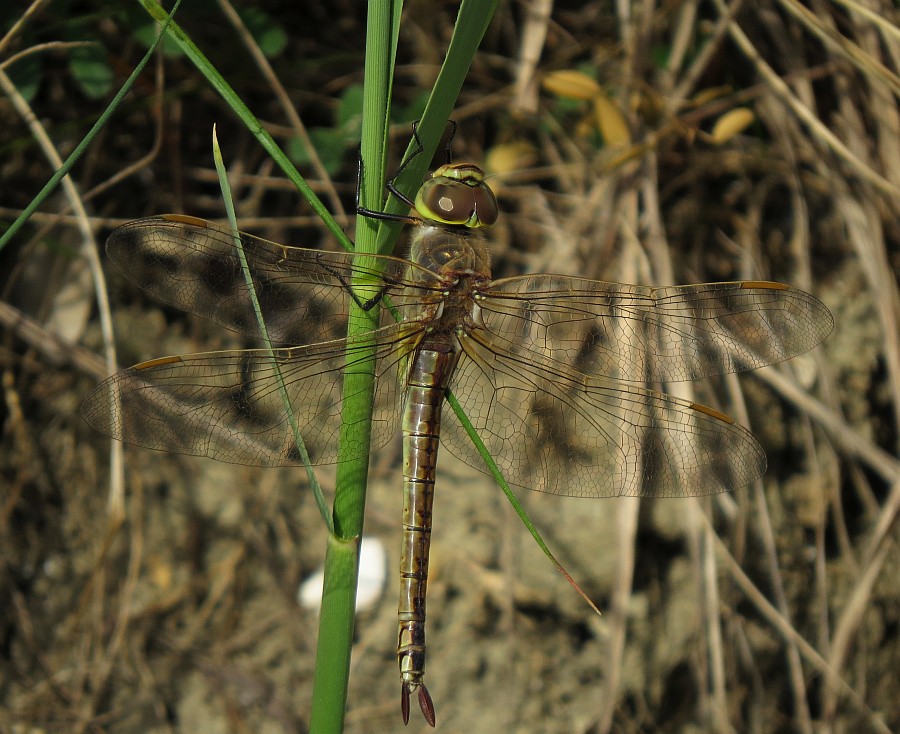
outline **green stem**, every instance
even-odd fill
[[[343,387],[344,397],[335,498],[333,509],[334,531],[327,548],[310,726],[312,732],[340,732],[343,728],[354,625],[360,539],[362,535],[369,459],[368,450],[359,456],[343,456],[340,452],[347,447],[370,446],[372,403],[374,384],[374,329],[378,326],[379,308],[364,311],[356,305],[367,301],[375,293],[366,293],[367,282],[355,277],[350,285],[357,293],[358,299],[351,299],[347,338],[362,346],[368,342],[370,356],[367,360],[362,354],[345,370]],[[364,161],[361,198],[363,206],[379,208],[383,189],[392,77],[401,4],[390,0],[372,0],[368,7],[361,153]],[[363,217],[357,217],[356,250],[360,253],[374,253],[377,245],[377,229]],[[362,256],[359,263],[362,269],[369,265]]]

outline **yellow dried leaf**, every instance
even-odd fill
[[[630,129],[626,120],[619,107],[600,92],[594,99],[595,120],[601,134],[607,146],[625,146],[631,143]]]
[[[152,581],[158,589],[166,591],[171,589],[173,580],[173,571],[171,565],[156,556],[151,556],[148,563],[150,574]]]
[[[724,114],[717,120],[711,132],[710,137],[711,141],[715,144],[722,144],[739,134],[755,121],[755,116],[753,111],[747,108],[735,108]]]
[[[707,103],[724,96],[733,92],[731,86],[721,86],[706,88],[696,93],[690,100],[691,107],[699,107]]]
[[[542,82],[543,88],[555,95],[572,99],[589,100],[602,91],[598,83],[591,77],[581,72],[574,70],[559,70],[545,75]]]
[[[487,153],[484,160],[484,170],[491,175],[501,175],[526,168],[533,164],[535,153],[534,147],[527,142],[519,141],[493,146]]]

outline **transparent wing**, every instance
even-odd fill
[[[589,378],[536,353],[518,356],[517,345],[506,339],[477,330],[462,339],[465,353],[450,386],[490,453],[511,484],[552,494],[583,497],[635,496],[648,497],[698,496],[726,491],[749,484],[765,472],[765,455],[751,433],[716,410],[646,389],[601,378]],[[487,473],[484,462],[449,408],[444,411],[442,443],[465,462]]]
[[[515,342],[507,350],[512,356],[537,355],[554,364],[565,365],[585,375],[636,382],[653,381],[683,381],[754,368],[783,361],[817,345],[830,333],[834,322],[828,309],[813,296],[783,284],[758,281],[702,284],[657,288],[611,283],[557,275],[532,275],[495,281],[479,296],[484,326],[490,332]]]
[[[464,352],[451,386],[492,454],[512,484],[551,493],[578,496],[681,496],[714,493],[750,483],[764,471],[764,455],[750,433],[715,410],[617,381],[685,380],[778,362],[812,347],[829,333],[833,322],[826,308],[812,296],[777,283],[749,282],[649,288],[552,275],[535,275],[496,281],[475,294],[484,325],[459,326]],[[99,385],[82,409],[89,424],[121,440],[153,448],[261,466],[300,464],[268,351],[250,350],[160,358],[123,371]],[[449,283],[436,273],[401,259],[291,248],[244,234],[240,235],[271,337],[279,342],[308,343],[332,336],[343,324],[352,299],[390,304],[403,323],[388,315],[374,337],[377,342],[377,399],[372,445],[377,448],[396,430],[402,398],[398,373],[423,335]],[[257,327],[229,228],[189,217],[169,216],[138,221],[114,231],[107,246],[111,258],[131,279],[161,299],[236,330],[256,335]],[[335,462],[342,400],[342,371],[346,363],[362,359],[363,341],[332,341],[274,351],[297,421],[314,463]],[[457,455],[480,469],[485,464],[448,410],[442,441]],[[350,282],[363,276],[369,285],[354,297]]]
[[[92,427],[116,439],[153,449],[212,458],[231,463],[259,466],[301,465],[270,352],[261,349],[212,352],[155,359],[118,372],[97,386],[83,403],[82,415]],[[345,366],[363,362],[365,338],[357,341],[339,340],[314,345],[273,350],[296,421],[314,465],[336,462],[341,413],[345,400],[342,377]],[[372,425],[372,449],[379,448],[397,431],[402,399],[398,370],[422,334],[407,324],[396,324],[374,332],[378,343],[376,358],[376,402]],[[347,446],[347,456],[359,456],[367,447]]]
[[[384,256],[368,256],[290,247],[243,233],[239,234],[271,340],[285,344],[304,344],[339,338],[346,333],[345,321],[352,298],[350,284],[355,277],[366,277],[371,284],[364,293],[365,301],[374,300],[392,304],[401,318],[409,319],[414,311],[441,298],[440,276],[405,260]],[[250,336],[260,335],[230,227],[176,214],[133,221],[116,229],[107,240],[107,252],[111,260],[131,281],[164,302]],[[382,326],[395,320],[384,314]]]

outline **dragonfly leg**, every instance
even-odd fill
[[[358,307],[367,312],[380,302],[389,289],[396,284],[396,283],[385,278],[385,285],[380,289],[376,295],[364,302],[357,297],[352,287],[343,276],[340,272],[330,267],[320,260],[319,266],[337,280],[343,289],[347,291]]]
[[[404,725],[408,725],[410,706],[410,697],[411,689],[418,688],[418,701],[426,722],[433,727],[436,725],[436,716],[433,702],[429,692],[423,683],[413,684],[403,681],[401,691],[401,709]]]
[[[363,168],[363,161],[360,148],[358,159],[358,174],[356,196],[356,214],[377,220],[396,221],[411,224],[423,223],[423,220],[415,216],[395,214],[361,207],[360,202]],[[385,187],[389,193],[393,195],[414,210],[416,203],[397,188],[395,182],[407,167],[424,149],[417,132],[418,120],[412,124],[413,138],[417,146],[402,163],[394,175],[386,182]],[[452,141],[457,129],[456,121],[449,120],[450,131],[445,150],[447,164],[451,163],[451,151]]]
[[[377,220],[396,221],[411,224],[422,222],[418,217],[396,214],[365,208],[360,203],[363,169],[363,161],[360,148],[358,159],[358,174],[356,196],[356,214]],[[394,180],[401,173],[408,163],[422,148],[419,142],[419,151],[415,152],[401,167],[386,185],[387,190],[414,210],[414,202],[394,187]]]
[[[418,135],[418,130],[419,120],[412,122],[412,129],[413,137],[417,145],[417,147],[402,165],[395,176],[391,180],[391,184],[409,163],[425,149]],[[450,129],[445,147],[446,164],[452,163],[452,142],[458,128],[457,123],[452,119],[447,121]]]
[[[423,152],[424,147],[418,135],[418,121],[412,123],[413,138],[417,147],[401,165],[395,174],[386,184],[386,189],[392,194],[415,209],[415,205],[413,201],[397,189],[395,183],[397,179],[414,159]],[[452,141],[455,136],[457,129],[457,124],[454,120],[449,120],[450,132],[446,143],[445,150],[446,164],[450,164],[452,157]]]

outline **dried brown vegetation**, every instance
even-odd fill
[[[891,1],[590,3],[526,1],[499,10],[458,103],[455,157],[488,162],[505,212],[492,250],[497,274],[546,271],[655,284],[741,279],[779,279],[815,293],[834,312],[836,331],[815,353],[753,374],[673,388],[729,413],[754,429],[770,459],[761,484],[705,500],[591,501],[523,497],[560,558],[606,613],[598,619],[544,560],[490,481],[443,455],[439,476],[430,603],[429,682],[443,730],[480,732],[900,731],[900,555],[896,520],[900,504],[900,229],[900,22]],[[255,470],[126,449],[123,485],[116,485],[122,454],[81,423],[78,403],[105,372],[89,262],[112,225],[169,210],[218,219],[221,213],[208,142],[213,121],[230,163],[242,227],[276,240],[313,247],[325,236],[258,146],[183,58],[167,57],[152,65],[63,188],[0,258],[3,403],[0,460],[0,732],[304,731],[308,715],[317,619],[295,603],[296,585],[321,562],[325,533],[301,471]],[[23,208],[103,107],[72,80],[67,48],[43,50],[37,95],[25,103],[2,64],[37,44],[77,39],[100,42],[119,83],[140,56],[130,17],[109,3],[84,3],[82,20],[46,1],[0,43],[0,215],[8,222]],[[362,79],[362,3],[263,3],[289,43],[261,69],[223,1],[181,21],[282,143],[307,127],[332,128],[339,96]],[[394,585],[379,604],[359,617],[346,731],[399,731]],[[235,344],[236,337],[152,303],[112,273],[110,314],[120,363]],[[452,6],[409,1],[401,35],[397,101],[408,105],[434,80],[454,19]],[[397,453],[387,449],[375,459],[367,527],[386,543],[394,569],[400,500]],[[355,147],[348,144],[330,182],[319,165],[304,170],[331,206],[353,209]],[[598,89],[563,102],[542,77],[574,68],[590,70]],[[403,150],[410,128],[397,124],[393,149]]]

